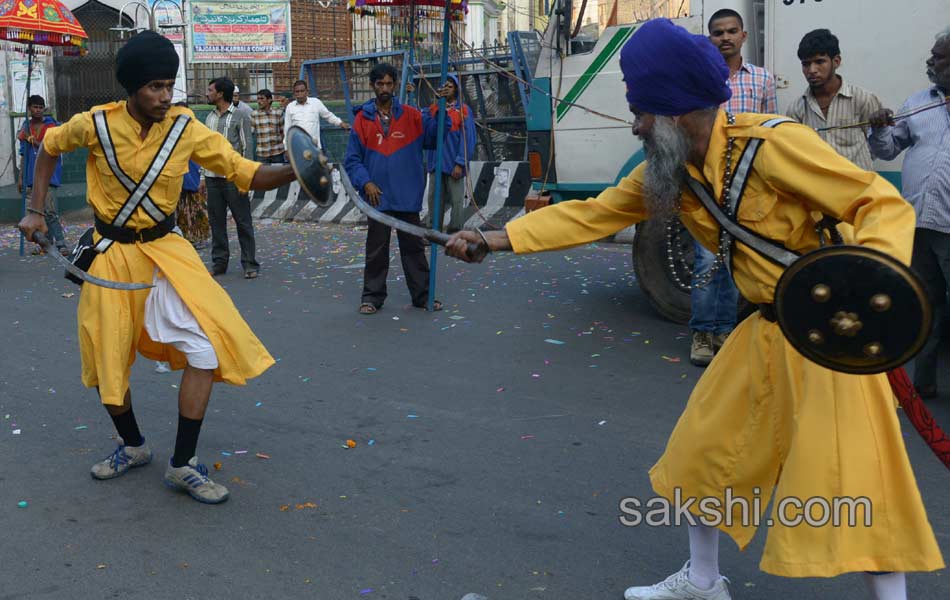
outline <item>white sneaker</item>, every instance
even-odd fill
[[[169,463],[164,476],[164,483],[171,488],[186,491],[191,497],[200,502],[210,504],[216,504],[224,502],[228,499],[229,493],[226,487],[215,483],[208,478],[208,471],[206,466],[197,462],[197,457],[192,457],[185,466],[176,468]]]
[[[629,587],[624,594],[624,600],[732,600],[726,585],[727,580],[721,575],[710,590],[700,590],[688,580],[689,562],[688,560],[681,570],[675,573],[662,582],[649,587]]]
[[[131,468],[143,466],[149,463],[152,459],[152,452],[143,440],[143,444],[137,447],[126,446],[121,440],[115,451],[105,459],[92,465],[91,476],[96,479],[102,480],[111,479],[123,475]]]

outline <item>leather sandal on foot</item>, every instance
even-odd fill
[[[377,307],[372,304],[368,303],[362,303],[359,308],[359,312],[362,314],[367,315],[375,314],[378,310]]]

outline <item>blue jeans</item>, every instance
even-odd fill
[[[691,330],[719,334],[727,333],[734,329],[737,323],[738,292],[727,269],[722,265],[717,271],[708,285],[701,287],[694,287],[691,292],[691,315],[689,326]],[[695,250],[694,269],[694,282],[711,269],[716,256],[700,244],[694,241]]]

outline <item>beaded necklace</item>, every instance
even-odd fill
[[[680,278],[676,268],[677,259],[682,263],[686,255],[680,246],[674,256],[675,239],[677,232],[676,222],[678,219],[674,217],[667,224],[666,230],[667,234],[666,247],[669,271],[676,285],[686,291],[709,285],[718,270],[724,266],[727,261],[732,243],[732,236],[724,229],[720,227],[718,247],[715,259],[709,270],[697,278],[693,278],[693,271],[690,272],[692,283],[684,283]],[[732,161],[735,144],[735,137],[728,137],[725,151],[723,185],[720,203],[725,214],[732,220],[734,216],[728,199],[734,176]],[[730,126],[735,124],[735,118],[732,113],[726,112],[727,122]],[[681,208],[677,200],[676,210],[678,214]]]

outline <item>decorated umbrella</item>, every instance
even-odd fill
[[[54,46],[61,46],[69,53],[80,55],[85,53],[88,36],[69,9],[57,0],[0,0],[0,39],[27,44],[28,64],[26,90],[26,97],[29,98],[33,63],[33,45]],[[26,191],[24,185],[23,196],[23,215],[26,215]],[[21,234],[20,243],[20,255],[24,255],[24,239]]]

